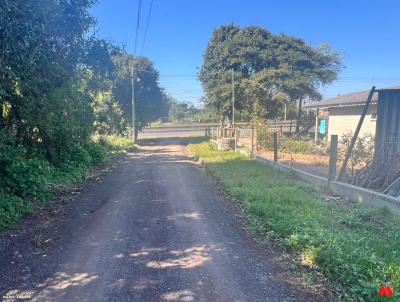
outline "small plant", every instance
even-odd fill
[[[311,142],[307,140],[295,139],[290,138],[288,139],[283,139],[281,143],[280,149],[285,152],[289,152],[307,154],[311,154],[313,150],[313,146]]]
[[[41,234],[40,234],[36,236],[35,236],[33,240],[33,245],[38,249],[43,249],[45,244],[45,240]]]
[[[313,144],[312,150],[312,154],[313,154],[321,156],[327,156],[329,153],[329,149],[328,142],[325,140],[321,140]]]
[[[348,167],[350,171],[350,177],[354,178],[356,170],[360,169],[367,166],[371,162],[373,158],[374,146],[374,138],[369,135],[365,136],[361,136],[357,138],[348,162]],[[353,135],[351,131],[344,134],[341,138],[339,143],[338,158],[343,161],[351,142]]]

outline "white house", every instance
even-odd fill
[[[304,105],[303,109],[316,109],[328,111],[328,115],[329,117],[327,122],[328,130],[327,132],[329,140],[332,134],[338,135],[340,140],[341,136],[350,131],[354,133],[358,123],[369,93],[369,91],[364,91],[362,92],[358,92],[341,95],[336,97],[305,105]],[[375,135],[376,125],[378,92],[373,95],[372,101],[360,131],[359,136]]]

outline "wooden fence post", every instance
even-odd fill
[[[329,169],[328,180],[330,181],[335,180],[336,176],[337,155],[338,143],[338,135],[331,135],[330,150],[329,165]]]
[[[278,136],[277,132],[274,132],[273,136],[274,146],[274,162],[278,162]]]

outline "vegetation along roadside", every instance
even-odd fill
[[[41,156],[25,147],[7,147],[7,145],[0,144],[0,158],[1,166],[0,181],[1,185],[0,198],[0,231],[15,226],[23,216],[31,212],[43,202],[51,200],[52,196],[61,187],[68,186],[85,178],[90,172],[93,167],[100,165],[111,159],[112,155],[124,152],[129,149],[133,148],[132,140],[126,137],[114,136],[116,137],[100,137],[84,144],[73,145],[63,152],[61,159],[57,164],[52,164]]]
[[[244,155],[229,151],[218,151],[214,143],[206,142],[200,138],[192,138],[188,147],[205,164],[208,171],[220,182],[227,193],[239,202],[245,213],[250,229],[265,235],[267,239],[273,240],[289,252],[297,255],[302,265],[320,271],[327,279],[341,301],[399,301],[400,270],[400,236],[398,232],[400,225],[400,216],[384,208],[376,209],[360,205],[343,205],[327,201],[309,186],[295,179],[289,174],[281,172],[251,160]],[[394,297],[379,297],[378,293],[382,284],[389,284],[394,290]]]

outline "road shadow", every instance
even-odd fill
[[[324,301],[323,297],[299,286],[286,276],[287,271],[278,269],[273,254],[261,254],[247,236],[235,215],[240,213],[232,212],[225,202],[229,202],[217,189],[213,180],[206,176],[189,157],[183,154],[181,147],[186,145],[191,138],[156,138],[144,140],[136,153],[130,153],[120,161],[112,173],[82,193],[73,203],[74,209],[63,222],[47,226],[49,238],[55,238],[58,233],[62,238],[58,241],[50,241],[48,250],[36,251],[27,242],[13,248],[15,257],[18,261],[18,279],[10,286],[11,282],[0,283],[0,297],[26,297],[33,301],[230,301],[283,301],[283,297],[293,297],[292,301]],[[16,269],[14,264],[8,264],[8,270]]]

